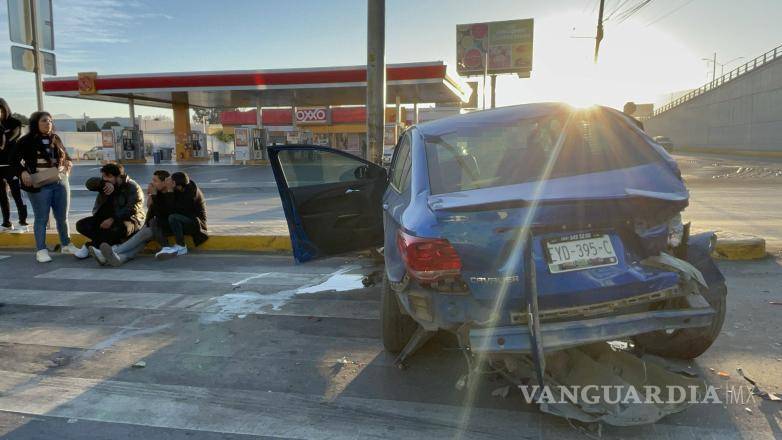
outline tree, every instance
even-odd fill
[[[214,135],[219,140],[225,143],[229,143],[233,142],[234,138],[234,136],[235,135],[226,133],[222,130]]]
[[[25,126],[29,124],[29,118],[21,114],[17,113],[12,113],[12,117],[13,117],[21,122],[22,125]]]
[[[88,132],[99,132],[100,128],[99,127],[95,121],[89,120],[86,124],[83,131]]]
[[[193,123],[203,123],[203,118],[206,117],[208,124],[216,124],[220,123],[220,114],[224,111],[236,111],[236,108],[225,108],[221,109],[211,108],[193,108]]]
[[[114,121],[107,121],[102,125],[101,129],[106,130],[108,130],[115,126],[121,126],[118,122]]]

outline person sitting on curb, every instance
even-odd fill
[[[101,243],[118,244],[126,240],[139,229],[144,222],[145,216],[143,209],[144,200],[143,193],[139,185],[125,174],[124,165],[113,163],[108,163],[101,168],[101,177],[94,177],[87,180],[86,185],[88,190],[98,192],[91,216],[79,220],[76,224],[77,231],[89,239],[83,248],[73,255],[80,259],[86,258],[91,255],[101,264],[105,264],[105,260],[96,249]]]
[[[167,244],[165,240],[166,235],[172,233],[168,224],[168,218],[172,211],[174,192],[174,184],[168,171],[158,170],[153,173],[152,179],[147,190],[147,206],[146,223],[140,230],[124,243],[112,246],[108,243],[101,243],[100,248],[100,254],[110,266],[117,267],[132,259],[146,247],[147,243],[153,240]]]
[[[185,235],[191,235],[197,247],[208,239],[207,228],[207,217],[205,201],[203,194],[194,182],[190,180],[185,172],[175,172],[170,177],[174,185],[174,195],[172,211],[168,218],[168,222],[176,241],[175,246],[168,246],[168,239],[164,238],[163,249],[154,256],[158,259],[164,259],[186,254],[188,250],[185,244]]]

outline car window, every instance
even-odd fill
[[[544,178],[548,167],[548,179],[629,167],[660,160],[660,156],[650,147],[643,138],[624,121],[606,110],[591,109],[569,113],[562,112],[540,117],[515,121],[509,124],[460,127],[453,132],[438,136],[429,136],[425,138],[431,190],[435,194],[528,182]],[[561,147],[557,150],[557,143],[561,135],[563,140]]]
[[[289,188],[353,181],[358,180],[357,169],[368,166],[361,161],[333,152],[318,150],[281,150],[277,155],[286,181]]]
[[[400,140],[398,147],[396,149],[396,154],[393,159],[391,175],[391,184],[396,190],[400,192],[404,191],[403,184],[404,173],[406,165],[409,161],[410,155],[410,138],[409,133],[406,133]]]
[[[399,190],[402,192],[406,191],[410,183],[412,163],[412,143],[410,134],[409,133],[405,135],[404,140],[407,144],[407,157],[402,168],[402,172]]]

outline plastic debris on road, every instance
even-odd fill
[[[782,394],[774,393],[770,393],[765,391],[761,389],[755,381],[746,376],[741,367],[737,369],[738,374],[753,386],[752,393],[766,400],[773,401],[782,401]]]

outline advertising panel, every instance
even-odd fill
[[[235,131],[234,143],[235,147],[235,160],[242,160],[240,161],[250,160],[249,135],[249,128],[236,128]]]
[[[112,130],[101,130],[101,135],[102,147],[107,148],[111,147],[112,148],[114,147],[115,143],[114,131]]]
[[[534,24],[533,19],[524,19],[497,22],[465,24],[457,25],[456,32],[457,54],[457,71],[459,75],[465,76],[491,74],[515,73],[528,74],[532,68],[532,55]],[[488,69],[484,68],[488,58]]]

